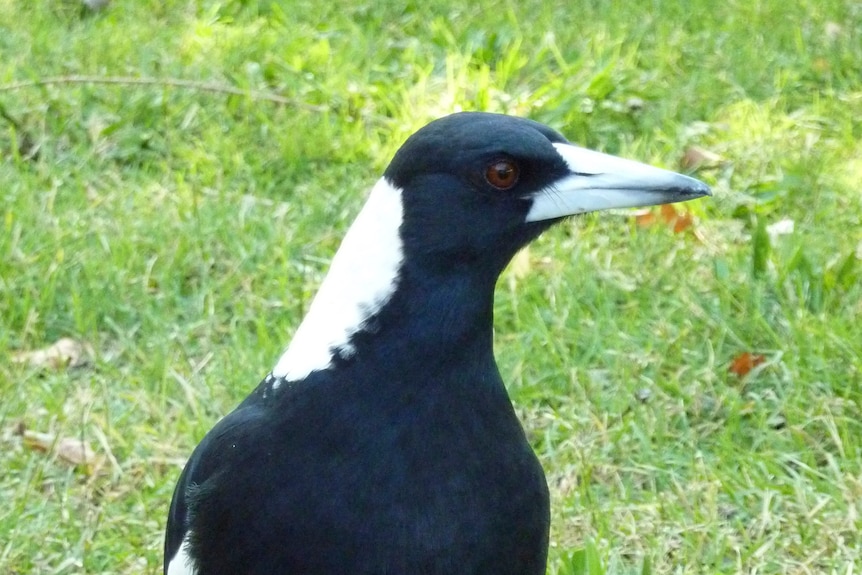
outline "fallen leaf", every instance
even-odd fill
[[[84,468],[91,475],[103,465],[103,458],[92,449],[87,442],[77,438],[59,438],[50,434],[19,428],[25,446],[38,451],[52,454],[65,463]]]
[[[690,212],[684,212],[679,215],[673,223],[673,233],[680,233],[685,230],[692,226],[693,222],[693,217]]]
[[[693,215],[687,211],[679,211],[672,205],[667,204],[660,206],[658,214],[653,210],[640,211],[635,214],[635,221],[639,227],[649,227],[660,222],[672,229],[674,233],[681,233],[693,225],[694,221]]]
[[[662,204],[659,208],[662,221],[669,224],[673,223],[677,217],[678,213],[675,207],[671,204]]]
[[[639,227],[648,227],[654,224],[657,218],[654,212],[650,210],[643,210],[635,213],[635,221]]]
[[[681,168],[687,171],[691,171],[706,168],[712,168],[719,167],[727,161],[718,154],[703,148],[696,146],[691,146],[685,150],[680,161]]]
[[[763,364],[766,360],[765,356],[760,354],[753,354],[749,352],[745,352],[736,356],[732,361],[728,369],[728,371],[740,377],[744,377],[746,375],[759,365]]]
[[[57,370],[71,367],[76,368],[89,364],[93,355],[93,349],[89,344],[69,338],[62,338],[46,348],[33,351],[25,351],[12,354],[11,360],[16,363],[25,363],[35,368]]]
[[[661,215],[662,219],[667,225],[673,229],[674,233],[679,233],[690,227],[693,223],[693,217],[690,212],[686,211],[679,212],[673,205],[665,204],[660,207]]]

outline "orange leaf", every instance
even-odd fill
[[[637,225],[641,227],[649,227],[659,222],[664,223],[676,233],[681,233],[693,225],[694,219],[690,212],[686,211],[678,211],[677,208],[669,204],[665,204],[660,206],[658,214],[653,211],[646,211],[640,212],[635,215]]]
[[[756,367],[766,361],[765,356],[760,354],[753,354],[749,352],[745,352],[736,356],[732,361],[728,369],[728,371],[740,377],[744,377],[746,375]]]
[[[673,205],[669,204],[664,204],[660,206],[660,211],[661,217],[663,222],[669,224],[676,220],[677,216],[677,210]]]
[[[690,212],[684,212],[679,214],[673,224],[673,233],[680,233],[692,226],[693,222],[693,217]]]
[[[656,222],[656,218],[655,214],[651,211],[644,211],[635,215],[635,220],[638,226],[643,227],[648,227],[652,226]]]

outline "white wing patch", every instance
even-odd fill
[[[347,357],[354,352],[349,343],[350,337],[361,329],[364,322],[387,302],[396,289],[399,271],[403,258],[403,248],[399,232],[403,218],[402,191],[381,177],[373,188],[365,205],[348,231],[332,261],[329,271],[293,339],[271,373],[274,377],[291,381],[301,380],[312,372],[328,368],[336,351]],[[273,389],[277,389],[280,381],[273,383]]]
[[[193,561],[188,552],[189,535],[187,534],[176,555],[169,562],[167,571],[167,575],[196,575],[196,569]]]

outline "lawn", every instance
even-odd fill
[[[692,173],[712,185],[716,197],[681,206],[678,213],[607,213],[577,218],[552,230],[516,259],[497,285],[496,351],[511,397],[546,470],[552,494],[550,574],[861,573],[862,565],[862,4],[853,0],[579,2],[314,2],[119,0],[94,13],[73,1],[0,2],[0,573],[159,573],[167,507],[182,463],[205,432],[258,384],[288,342],[365,194],[404,138],[431,119],[462,108],[504,112],[544,121],[581,145]],[[20,359],[67,336],[89,346],[78,366],[44,367]],[[86,442],[100,465],[77,465],[32,447],[36,432],[47,444]]]

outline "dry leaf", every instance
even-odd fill
[[[653,225],[656,220],[656,216],[654,212],[650,210],[642,210],[635,213],[635,221],[639,227],[649,227]]]
[[[20,429],[24,445],[32,449],[54,455],[60,460],[72,465],[85,468],[88,474],[92,474],[102,466],[103,458],[95,453],[88,443],[80,439],[74,438],[58,438],[53,435],[25,429]]]
[[[12,355],[12,361],[16,363],[25,363],[35,368],[60,370],[69,367],[81,367],[89,364],[93,355],[93,349],[89,344],[69,338],[62,338],[50,346],[39,350],[19,352]]]
[[[680,233],[685,230],[692,226],[693,222],[693,217],[690,212],[685,212],[679,213],[673,224],[673,233]]]
[[[678,213],[675,207],[671,204],[662,204],[659,208],[662,221],[666,223],[672,223],[677,217]]]
[[[681,168],[687,171],[691,171],[706,168],[715,168],[726,162],[723,157],[713,152],[697,146],[691,146],[685,150],[680,161]]]
[[[763,364],[766,360],[765,356],[760,354],[753,354],[749,352],[745,352],[736,356],[732,361],[728,369],[728,371],[740,377],[744,377],[746,375],[759,365]]]
[[[673,230],[674,233],[681,233],[693,225],[694,219],[691,213],[687,211],[679,211],[673,205],[667,204],[660,206],[658,214],[653,211],[642,211],[635,214],[636,222],[639,227],[649,227],[659,222],[663,223]]]

